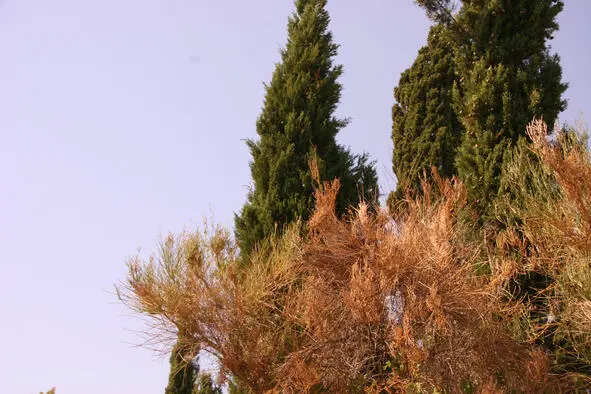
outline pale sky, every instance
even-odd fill
[[[160,235],[199,224],[203,216],[212,216],[229,227],[244,201],[250,179],[249,153],[243,140],[255,136],[255,124],[264,100],[263,82],[269,81],[286,37],[287,16],[292,9],[292,1],[112,0],[0,0],[0,295],[0,392],[12,394],[35,394],[56,385],[58,394],[162,394],[168,377],[168,361],[149,350],[132,346],[142,340],[133,330],[142,329],[142,323],[127,314],[113,294],[113,284],[126,277],[125,259],[141,249],[145,255],[153,250]],[[338,60],[345,68],[340,115],[353,118],[351,123],[337,139],[357,152],[366,151],[377,161],[381,187],[386,193],[396,185],[391,170],[391,119],[392,93],[401,72],[412,63],[419,47],[425,43],[429,24],[422,11],[409,0],[333,0],[329,2],[334,38],[341,46]],[[569,0],[561,17],[561,29],[551,47],[561,55],[570,107],[561,119],[571,122],[590,111],[591,55],[589,50],[591,1]]]

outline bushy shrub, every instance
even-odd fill
[[[514,193],[499,205],[501,217],[508,218],[506,230],[500,233],[497,242],[496,255],[512,266],[512,278],[534,277],[543,278],[535,292],[524,304],[527,323],[527,329],[520,332],[533,342],[543,344],[552,354],[554,372],[576,377],[583,382],[590,383],[591,369],[591,200],[591,162],[587,145],[586,134],[580,130],[558,130],[552,139],[548,139],[547,125],[540,121],[535,121],[528,128],[528,134],[533,142],[532,147],[524,147],[504,172],[504,182]]]
[[[222,373],[248,385],[253,392],[400,392],[552,392],[573,390],[573,376],[585,386],[591,364],[591,163],[587,150],[576,135],[561,135],[549,142],[545,125],[537,121],[527,130],[534,144],[515,155],[513,176],[507,169],[506,186],[516,194],[498,205],[497,213],[506,219],[506,227],[493,233],[475,233],[466,205],[466,190],[460,181],[441,179],[435,174],[421,186],[422,194],[408,198],[393,215],[361,204],[343,218],[334,214],[339,181],[321,184],[316,191],[316,207],[302,235],[297,224],[269,240],[246,260],[242,260],[228,231],[215,227],[166,238],[159,253],[148,260],[130,259],[128,280],[119,286],[119,296],[130,308],[151,318],[154,340],[174,339],[178,331],[196,348],[212,353],[219,361]],[[535,296],[527,297],[515,290],[525,274],[543,276]],[[522,182],[523,189],[512,187]]]

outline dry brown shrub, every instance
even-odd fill
[[[291,292],[301,278],[301,238],[296,227],[288,230],[281,239],[271,240],[260,253],[254,255],[247,269],[242,269],[237,249],[226,231],[216,228],[168,237],[157,256],[144,263],[137,257],[128,262],[129,272],[127,281],[118,285],[118,293],[121,300],[133,310],[146,316],[151,320],[150,340],[170,342],[178,335],[183,337],[186,345],[209,352],[219,360],[222,368],[248,383],[253,390],[260,392],[274,388],[275,369],[280,366],[283,355],[291,351],[298,342],[291,342],[291,338],[297,339],[292,328],[282,320],[283,309],[288,303]]]
[[[288,356],[281,373],[288,390],[298,379],[298,369],[291,366],[290,362],[305,363],[308,377],[311,369],[322,386],[333,392],[345,392],[360,379],[365,386],[397,391],[417,386],[458,390],[465,381],[482,388],[496,375],[501,374],[509,387],[522,388],[532,384],[528,379],[529,349],[513,340],[504,332],[503,307],[498,298],[496,288],[489,286],[491,278],[474,276],[473,258],[475,245],[465,245],[461,225],[455,220],[455,214],[465,202],[465,190],[459,181],[445,181],[435,177],[437,193],[427,193],[422,197],[407,201],[405,212],[394,222],[385,211],[372,215],[363,204],[346,220],[338,220],[332,208],[338,184],[326,185],[318,194],[318,206],[309,224],[309,239],[303,255],[306,278],[290,319],[303,328],[305,335],[298,352]],[[399,310],[389,316],[385,302],[388,296],[397,297]],[[432,186],[425,183],[422,190],[428,190]]]
[[[466,191],[460,181],[439,179],[435,174],[433,184],[422,184],[423,195],[408,199],[394,219],[385,211],[374,212],[362,203],[346,218],[336,217],[334,208],[339,186],[338,181],[318,185],[315,212],[308,223],[306,237],[300,234],[297,226],[287,230],[281,238],[272,239],[248,261],[240,261],[236,247],[227,233],[219,229],[168,238],[158,257],[144,263],[138,258],[130,261],[128,280],[120,286],[120,297],[129,307],[153,319],[155,339],[179,333],[196,347],[217,356],[222,368],[246,383],[256,392],[346,392],[362,388],[370,392],[432,391],[436,389],[459,393],[468,381],[477,392],[521,391],[528,392],[554,387],[548,372],[546,355],[508,336],[506,327],[516,308],[502,301],[501,285],[514,270],[512,259],[496,257],[494,275],[476,275],[483,245],[466,241],[468,230],[456,214],[465,205]]]

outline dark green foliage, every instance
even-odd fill
[[[307,219],[314,204],[313,191],[314,184],[308,162],[317,154],[321,180],[341,179],[342,187],[337,203],[340,214],[361,199],[372,201],[377,198],[377,176],[372,164],[367,164],[367,157],[354,155],[336,143],[335,138],[340,129],[347,124],[346,120],[336,118],[334,114],[341,95],[341,86],[337,81],[342,72],[342,66],[333,64],[333,58],[337,53],[338,46],[332,41],[332,34],[328,31],[329,16],[325,8],[327,0],[296,0],[296,12],[289,18],[287,47],[281,52],[281,61],[276,67],[271,82],[266,88],[264,107],[256,126],[259,139],[247,141],[253,158],[250,166],[254,185],[240,214],[236,216],[236,236],[243,254],[248,254],[259,242],[298,218]]]
[[[547,42],[558,28],[556,18],[563,8],[563,2],[559,0],[494,0],[460,1],[461,7],[457,13],[452,10],[455,2],[444,0],[421,0],[416,2],[425,9],[429,17],[442,25],[450,37],[448,41],[452,49],[456,86],[453,90],[453,111],[462,124],[460,131],[463,135],[461,145],[457,148],[456,163],[457,173],[467,186],[470,201],[483,222],[492,218],[495,198],[499,195],[503,163],[508,154],[525,135],[526,126],[535,116],[552,125],[566,105],[562,97],[567,85],[562,82],[562,72],[558,56],[550,54]],[[415,148],[421,144],[416,134],[410,134],[413,140],[405,143],[415,149],[406,149],[403,143],[399,142],[407,157],[401,165],[394,160],[399,167],[409,167],[409,159],[429,154],[433,148]],[[450,87],[447,81],[438,88],[446,93]],[[424,121],[421,127],[428,128],[434,121]],[[415,67],[425,54],[425,48],[419,55]],[[442,68],[448,64],[447,57],[442,57]],[[420,82],[428,78],[417,72],[421,77]]]
[[[172,351],[170,359],[170,365],[171,365],[168,385],[165,390],[165,394],[193,394],[193,390],[195,385],[196,376],[198,371],[192,361],[187,360],[195,355],[186,354],[186,350],[179,340]]]
[[[211,374],[204,373],[199,375],[198,385],[194,389],[193,394],[222,394],[222,389],[214,383]]]
[[[415,2],[425,9],[428,17],[433,20],[439,23],[446,25],[450,25],[455,21],[453,16],[453,12],[455,7],[455,2],[452,0],[415,0]]]
[[[458,173],[467,186],[470,199],[486,220],[491,211],[491,203],[498,194],[505,152],[515,146],[520,138],[525,136],[526,126],[535,116],[552,125],[561,111],[565,109],[566,103],[561,97],[567,86],[561,82],[562,74],[558,56],[550,55],[546,42],[557,28],[556,17],[563,7],[563,2],[555,0],[506,0],[502,1],[491,1],[465,2],[458,19],[472,35],[473,39],[456,47],[458,70],[463,82],[460,96],[456,105],[465,128],[465,135],[457,157]]]
[[[450,177],[456,174],[455,163],[456,149],[460,142],[462,131],[462,125],[453,107],[453,91],[457,81],[453,51],[447,29],[440,25],[436,25],[430,31],[427,45],[421,49],[413,65],[401,75],[399,83],[394,92],[396,103],[393,107],[393,124],[392,137],[394,145],[393,160],[393,169],[397,177],[397,196],[409,188],[416,190],[420,188],[420,178],[424,173],[431,174],[431,167],[435,166],[441,176]]]

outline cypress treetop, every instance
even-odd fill
[[[370,200],[377,197],[377,179],[374,167],[367,162],[367,157],[354,155],[336,143],[335,136],[348,122],[335,116],[335,111],[340,100],[342,88],[338,81],[343,71],[342,65],[334,65],[333,59],[339,46],[333,42],[332,33],[328,30],[330,19],[326,7],[326,0],[296,0],[295,11],[288,21],[288,40],[285,49],[281,51],[281,62],[276,65],[270,84],[266,86],[266,94],[262,112],[256,123],[256,129],[259,139],[247,141],[252,155],[251,170],[253,181],[253,187],[241,212],[235,218],[237,239],[243,254],[248,254],[262,240],[298,219],[307,220],[314,203],[313,192],[314,185],[308,162],[315,156],[318,158],[320,177],[325,180],[340,178],[342,186],[338,202],[338,211],[343,213],[349,205],[358,203],[361,197]]]

